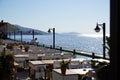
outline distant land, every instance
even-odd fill
[[[34,34],[37,35],[41,35],[48,34],[48,33],[43,31],[30,28],[27,28],[19,25],[13,24],[15,27],[19,29],[20,32],[21,30],[24,35],[31,35],[33,30],[34,30]]]
[[[65,33],[61,33],[64,34],[70,34],[77,35],[75,34],[80,34],[82,33],[74,32],[67,32]]]
[[[7,23],[10,30],[8,31],[12,30],[10,31],[15,31],[16,34],[20,34],[19,31],[22,31],[22,34],[25,35],[29,35],[33,34],[33,33],[32,33],[34,29],[34,34],[35,35],[45,35],[50,33],[46,32],[36,29],[32,28],[30,28],[16,24],[12,24],[8,22],[4,22],[2,19],[0,23]],[[60,34],[73,35],[79,34],[81,33],[73,32],[67,32],[59,33],[55,32],[55,34]]]
[[[45,35],[49,33],[39,30],[33,29],[34,28],[29,28],[15,24],[14,26],[19,29],[20,32],[21,30],[24,35],[31,35],[32,34],[32,30],[34,30],[34,34],[37,35]],[[56,34],[63,34],[74,35],[79,34],[81,33],[73,32],[61,33],[57,33],[56,31]]]

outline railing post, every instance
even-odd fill
[[[62,54],[62,47],[60,47],[60,51]]]
[[[77,50],[73,49],[73,53],[75,56],[76,52],[76,51]]]
[[[73,49],[73,55],[75,59],[76,50],[74,49]]]
[[[95,53],[92,53],[92,59],[96,58],[95,57]]]
[[[21,43],[22,41],[22,31],[20,31],[21,39]]]
[[[45,47],[45,44],[43,44],[43,47]]]
[[[50,49],[52,49],[52,45],[50,45]]]
[[[53,28],[53,48],[55,48],[55,28]]]

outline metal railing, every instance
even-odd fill
[[[93,59],[96,58],[103,58],[103,56],[93,52],[79,51],[81,50],[72,49],[74,50],[70,49],[61,47],[57,47],[53,48],[52,45],[38,44],[36,44],[36,46],[41,47],[43,47],[51,49],[60,50],[62,52],[69,52],[75,54],[73,55],[78,55],[88,57]],[[9,39],[12,40],[16,41],[21,42],[21,40],[19,40]],[[22,43],[30,44],[28,42],[22,41]],[[109,60],[109,57],[104,58],[108,60]]]

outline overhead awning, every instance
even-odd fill
[[[9,32],[18,31],[19,29],[13,25],[9,23],[0,23],[0,31],[5,32]]]

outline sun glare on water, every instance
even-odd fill
[[[81,36],[92,37],[102,37],[102,34],[81,34]]]
[[[98,37],[100,38],[103,37],[103,34],[80,34],[80,36],[93,37],[93,38]],[[105,35],[108,36],[109,36],[109,34]]]

